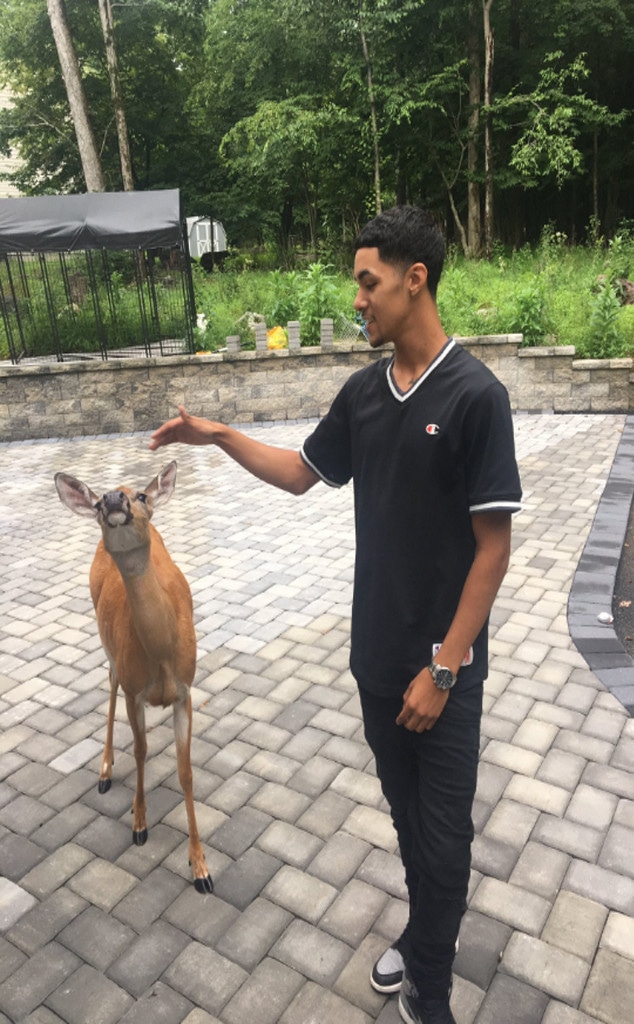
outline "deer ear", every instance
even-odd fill
[[[76,514],[81,516],[95,518],[98,514],[95,507],[99,499],[85,484],[72,476],[60,472],[55,475],[55,485],[59,496],[63,504]]]
[[[174,460],[164,467],[149,485],[145,488],[145,492],[152,502],[154,508],[166,503],[171,497],[175,487],[177,466],[177,462]]]

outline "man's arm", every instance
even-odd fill
[[[320,479],[307,465],[297,451],[279,448],[257,441],[226,425],[190,415],[180,405],[179,416],[165,423],[153,433],[149,446],[153,451],[162,446],[178,442],[193,445],[203,445],[214,444],[252,474],[265,482],[297,495],[305,493]]]
[[[510,556],[511,513],[492,511],[472,515],[472,526],[476,542],[476,550],[473,563],[466,579],[456,613],[435,661],[457,673],[467,652],[485,623],[507,569]],[[443,710],[451,691],[441,691],[435,685],[428,669],[424,668],[412,681],[404,694],[402,710],[396,722],[412,731],[421,732],[432,728]]]

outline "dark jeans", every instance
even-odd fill
[[[441,716],[433,729],[419,734],[411,732],[395,723],[402,706],[401,698],[379,697],[360,689],[366,739],[375,756],[378,777],[390,808],[398,838],[409,897],[410,915],[407,928],[399,947],[418,990],[424,998],[444,998],[449,989],[456,942],[462,916],[465,910],[470,870],[473,829],[471,814],[477,779],[482,693],[482,684],[463,692],[452,691]]]

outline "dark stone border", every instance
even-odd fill
[[[627,531],[634,488],[634,416],[627,416],[623,431],[606,485],[598,506],[588,539],[576,570],[568,602],[568,623],[573,642],[592,670],[611,693],[634,715],[634,661],[625,649],[617,636],[612,623],[602,623],[598,617],[602,614],[612,615],[612,600],[624,541]]]

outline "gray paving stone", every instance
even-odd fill
[[[18,882],[24,875],[47,855],[47,851],[42,846],[8,831],[0,840],[0,862],[3,876],[11,881]],[[38,841],[41,836],[38,832]]]
[[[19,795],[0,810],[0,824],[5,826],[12,831],[28,837],[46,821],[54,815],[54,811],[39,800],[26,795]]]
[[[590,965],[579,956],[564,951],[530,935],[526,935],[516,932],[509,940],[501,964],[502,971],[545,992],[553,997],[574,1007],[578,1006],[590,971]]]
[[[632,854],[634,847],[634,829],[617,824],[613,824],[609,830],[599,858],[599,864],[606,869],[634,878],[634,865]]]
[[[546,755],[537,773],[537,778],[542,781],[559,785],[571,791],[575,789],[582,775],[587,763],[585,759],[577,755],[558,750],[551,750]]]
[[[309,873],[339,889],[343,888],[364,861],[371,849],[369,844],[345,833],[337,833],[322,847],[310,863],[307,869]]]
[[[0,983],[4,981],[14,973],[27,959],[26,955],[13,944],[0,935]]]
[[[340,764],[317,755],[306,762],[293,776],[289,783],[292,788],[312,798],[316,797],[327,788],[340,771]]]
[[[632,968],[632,961],[607,950],[598,951],[580,1006],[581,1010],[609,1024],[622,1024],[631,1017],[632,1006],[634,1006],[634,972]]]
[[[112,913],[116,918],[141,933],[155,921],[176,899],[188,885],[182,878],[159,866],[138,884],[117,904]]]
[[[72,878],[90,859],[90,853],[73,843],[68,843],[56,850],[29,871],[20,882],[22,886],[39,899],[43,899]]]
[[[547,1008],[543,1018],[542,1024],[598,1024],[597,1019],[587,1015],[562,1003],[551,1001]]]
[[[587,766],[582,780],[592,787],[613,793],[618,796],[634,800],[634,774],[612,767],[592,763]]]
[[[282,866],[282,862],[261,850],[254,848],[250,848],[235,861],[231,861],[227,867],[220,873],[215,882],[215,893],[223,900],[243,911],[259,894]]]
[[[454,962],[454,972],[485,991],[489,986],[495,975],[505,948],[512,933],[511,927],[490,917],[467,909],[462,921],[460,933],[460,947]]]
[[[261,897],[256,897],[243,911],[216,942],[216,950],[249,972],[267,955],[271,947],[292,921],[292,915],[281,907]]]
[[[492,838],[486,835],[476,835],[472,844],[472,864],[474,869],[506,882],[510,877],[520,856],[520,848]]]
[[[240,771],[215,789],[207,798],[207,802],[227,814],[231,814],[241,807],[250,800],[262,785],[262,780],[244,771]]]
[[[349,1004],[359,1007],[366,1012],[373,1018],[378,1014],[384,1002],[384,998],[369,985],[368,981],[371,970],[374,963],[382,953],[384,945],[377,935],[368,935],[357,947],[335,983],[334,991],[346,999]]]
[[[245,769],[258,778],[282,785],[286,784],[298,770],[300,763],[275,751],[265,750],[258,750],[247,762]]]
[[[91,814],[89,809],[85,809],[90,815],[89,823],[74,835],[74,842],[106,860],[115,861],[129,846],[131,842],[131,832],[130,825]]]
[[[294,920],[270,951],[271,955],[306,977],[326,987],[331,987],[352,955],[352,949],[346,944],[314,927],[306,921]]]
[[[90,902],[104,910],[109,911],[135,886],[136,880],[131,874],[101,858],[95,857],[72,877],[68,883],[71,889]]]
[[[472,909],[534,936],[540,934],[550,911],[550,903],[543,898],[518,887],[493,878],[484,877],[479,884],[471,901]]]
[[[577,788],[571,799],[566,815],[571,820],[590,827],[603,831],[607,830],[611,824],[618,801],[617,797],[602,790],[594,789],[582,782]]]
[[[116,1024],[133,1002],[128,994],[89,965],[83,965],[48,997],[48,1005],[70,1024],[85,1024],[87,1006],[90,1007],[91,1024]]]
[[[540,1024],[548,1001],[548,995],[515,978],[498,974],[494,979],[483,1001],[477,1016],[477,1024],[516,1024]]]
[[[19,919],[6,935],[19,949],[30,955],[55,938],[61,930],[79,915],[86,908],[86,902],[64,887],[51,894],[46,900],[37,904]]]
[[[192,942],[175,960],[164,974],[164,981],[189,999],[196,1006],[213,1015],[219,1013],[225,1005],[244,983],[248,976],[244,970],[216,952],[197,942]]]
[[[521,849],[528,840],[539,816],[538,809],[512,800],[502,799],[494,809],[484,829],[484,835],[489,838]]]
[[[250,800],[250,805],[266,814],[291,823],[296,822],[299,816],[311,806],[311,801],[309,797],[290,789],[275,782],[264,782],[260,787],[257,792]]]
[[[60,778],[58,773],[45,764],[31,762],[20,768],[8,778],[9,784],[20,793],[36,798],[40,796],[53,786]],[[51,738],[38,735],[31,739],[44,760],[47,752],[41,749],[50,742]],[[26,750],[20,750],[28,757],[33,757],[33,753]]]
[[[404,877],[404,871],[400,857],[382,850],[372,850],[365,859],[356,874],[358,878],[400,899],[407,899],[407,894]]]
[[[607,741],[562,729],[553,743],[555,747],[586,758],[601,764],[608,764],[613,754],[612,744]]]
[[[188,886],[166,910],[163,915],[164,919],[176,928],[200,942],[212,945],[238,917],[238,910],[220,899],[214,894],[199,894],[193,886]]]
[[[608,910],[599,904],[567,891],[561,891],[557,897],[541,937],[546,942],[591,962],[595,954],[608,914]]]
[[[242,1024],[246,1021],[257,1020],[259,1024],[275,1024],[302,987],[305,981],[302,975],[275,960],[265,958],[255,969],[242,987],[224,1008],[222,1015],[227,1024]]]
[[[387,896],[384,892],[353,878],[344,888],[327,910],[320,921],[320,928],[356,948],[370,930],[387,901]]]
[[[323,845],[322,841],[309,833],[290,824],[286,821],[273,821],[257,840],[257,846],[265,852],[279,860],[299,868],[305,868],[316,855]]]
[[[5,931],[10,928],[35,906],[37,901],[33,895],[17,884],[0,876],[0,931]]]
[[[352,801],[328,790],[312,801],[296,822],[298,826],[324,839],[330,838],[341,826],[348,817],[354,806]]]
[[[265,897],[277,903],[295,915],[311,923],[316,924],[337,896],[337,891],[330,885],[306,874],[289,865],[283,865],[262,892]]]
[[[39,950],[0,985],[0,1011],[5,1012],[11,1021],[19,1021],[50,996],[53,991],[79,967],[80,961],[71,953],[53,941]]]
[[[326,988],[312,982],[308,982],[303,987],[298,995],[280,1019],[279,1024],[306,1024],[310,1021],[321,1022],[346,1022],[346,1024],[370,1024],[371,1018],[359,1008],[353,1006],[345,1000]]]
[[[571,860],[567,854],[547,846],[537,843],[529,842],[523,850],[509,879],[512,884],[533,892],[552,901],[558,892]]]
[[[153,827],[147,843],[141,847],[129,843],[126,849],[117,859],[117,866],[140,879],[148,876],[161,864],[172,867],[167,862],[171,854],[178,856],[178,852],[183,844],[183,834],[178,830],[162,824],[158,824]],[[190,881],[190,875],[187,862],[186,852],[179,860],[179,865],[185,878]]]
[[[45,1006],[40,1006],[27,1016],[21,1024],[65,1024],[59,1016]],[[3,1014],[0,1020],[4,1021],[8,1021],[8,1024],[12,1024]]]
[[[634,738],[624,738],[617,744],[610,762],[611,766],[617,769],[622,769],[630,772],[634,772]]]
[[[87,807],[81,803],[75,803],[65,808],[40,827],[37,832],[37,842],[47,851],[52,851],[64,844],[77,839],[77,835],[96,817],[96,812],[91,808]],[[108,825],[114,824],[108,820]],[[86,846],[85,843],[78,844]]]
[[[613,912],[608,915],[607,923],[601,937],[601,946],[629,959],[634,961],[634,917]]]
[[[520,775],[515,775],[509,783],[505,792],[505,799],[515,801],[557,816],[562,816],[566,810],[571,798],[568,790],[536,779],[526,778]]]
[[[180,1024],[185,1019],[189,1019],[188,1011],[191,1011],[192,1005],[190,1001],[163,983],[157,981],[141,999],[137,1000],[131,1008],[121,1019],[121,1024]]]
[[[250,807],[242,807],[214,831],[213,843],[216,848],[232,857],[236,858],[243,854],[255,841],[271,822],[271,816]]]
[[[86,768],[75,772],[71,775],[64,778],[48,790],[42,797],[43,802],[49,806],[59,811],[74,804],[90,789],[97,787],[97,775]]]
[[[132,942],[136,934],[134,930],[104,911],[94,906],[89,906],[58,934],[58,941],[98,971],[105,971]]]
[[[600,866],[579,861],[573,861],[564,881],[564,887],[570,890],[615,910],[634,916],[634,880],[619,875]]]
[[[590,827],[557,818],[545,814],[540,816],[532,834],[532,840],[568,853],[575,857],[593,862],[597,859],[604,840],[603,833]]]
[[[138,999],[151,985],[155,983],[175,958],[189,945],[190,939],[184,932],[174,927],[167,922],[158,920],[154,922],[139,936],[134,940],[108,969],[108,975],[120,988],[124,989]]]

